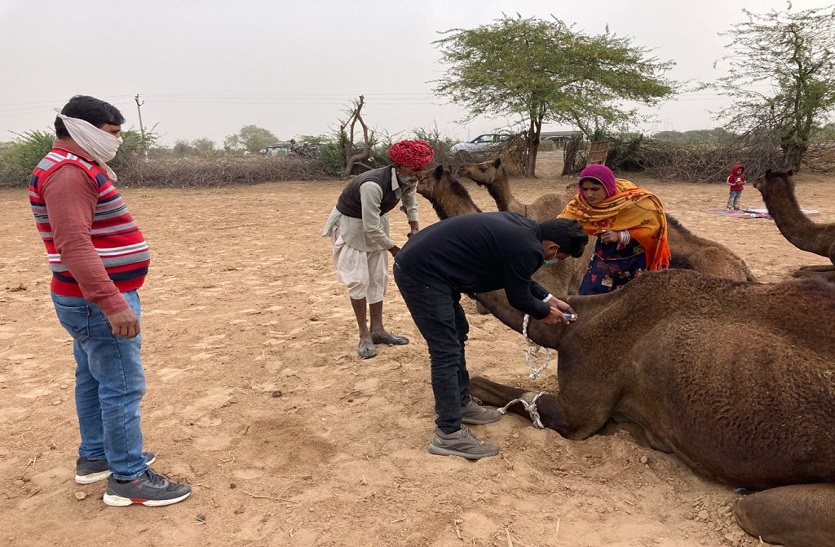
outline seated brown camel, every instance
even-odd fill
[[[754,186],[761,193],[769,214],[774,220],[781,234],[792,244],[799,249],[829,258],[833,265],[805,266],[795,271],[793,276],[817,275],[835,283],[835,223],[823,224],[814,223],[802,211],[796,198],[792,171],[774,171],[768,170],[762,178],[755,181]]]
[[[667,213],[668,227],[668,240],[672,254],[670,267],[677,268],[690,269],[722,277],[743,281],[755,281],[753,274],[742,259],[726,247],[716,242],[697,236],[688,230],[675,218]],[[457,172],[459,176],[464,176],[486,188],[495,201],[498,209],[504,211],[512,211],[540,221],[556,217],[577,192],[574,184],[567,186],[565,191],[546,194],[538,198],[530,204],[522,204],[512,194],[506,170],[501,163],[501,158],[478,163],[470,163],[460,166]],[[594,248],[593,238],[589,245]]]
[[[557,394],[543,394],[534,400],[542,424],[570,440],[586,439],[601,430],[609,420],[634,422],[642,429],[653,448],[673,454],[699,475],[736,487],[764,491],[741,498],[735,509],[736,519],[747,532],[769,542],[794,547],[835,545],[835,333],[835,286],[812,277],[769,284],[740,282],[680,269],[646,273],[619,290],[603,295],[565,297],[580,317],[570,326],[529,322],[527,334],[535,343],[558,350]],[[520,397],[530,404],[538,394],[476,377],[471,381],[471,395],[499,408]],[[475,295],[492,313],[512,329],[522,332],[523,314],[509,305],[503,291]],[[528,416],[520,406],[510,406],[511,411]],[[617,331],[617,343],[608,342]]]

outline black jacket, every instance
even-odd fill
[[[441,221],[422,230],[410,238],[396,256],[395,261],[402,271],[415,281],[440,290],[448,290],[463,293],[477,293],[505,289],[509,303],[517,309],[537,319],[545,319],[551,308],[541,300],[550,293],[530,278],[543,264],[544,256],[538,223],[514,213],[505,212],[465,214]]]

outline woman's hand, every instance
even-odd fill
[[[594,234],[604,243],[614,243],[620,241],[620,236],[618,232],[611,230],[598,230]]]

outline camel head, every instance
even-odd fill
[[[451,165],[438,165],[434,170],[423,172],[418,181],[417,192],[432,203],[435,210],[441,220],[454,216],[471,213],[481,212],[472,199],[468,191],[452,173]]]
[[[417,192],[427,199],[431,202],[435,201],[436,197],[448,192],[454,183],[460,184],[452,174],[451,167],[442,164],[437,166],[432,170],[423,171],[422,175],[418,178]]]
[[[495,159],[477,163],[466,163],[461,165],[457,171],[458,176],[463,176],[472,180],[481,186],[491,187],[497,177],[501,177],[506,176],[502,167],[502,163],[500,158]]]
[[[776,192],[787,189],[794,190],[794,185],[792,177],[793,175],[793,170],[783,171],[773,171],[768,169],[764,175],[753,183],[754,187],[761,192],[764,196]]]

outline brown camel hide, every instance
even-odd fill
[[[792,176],[793,171],[774,171],[768,170],[762,178],[754,182],[754,187],[760,191],[769,214],[774,220],[781,234],[792,244],[799,249],[829,258],[835,265],[835,224],[816,224],[803,213],[796,198]],[[835,266],[807,266],[799,269],[794,273],[795,277],[806,275],[820,276],[835,283]]]
[[[671,452],[698,474],[730,485],[757,490],[808,483],[827,483],[814,489],[797,486],[783,494],[768,491],[745,498],[736,510],[739,523],[752,535],[794,546],[835,545],[835,497],[831,483],[835,482],[835,363],[835,287],[814,278],[772,284],[743,283],[687,270],[670,270],[646,273],[618,291],[598,296],[571,296],[566,299],[579,314],[579,321],[569,326],[547,326],[532,320],[527,334],[536,343],[559,350],[558,394],[545,394],[536,402],[543,424],[570,439],[584,439],[598,432],[610,419],[628,420],[642,427],[654,448]],[[472,382],[471,394],[490,405],[503,406],[526,392],[476,377]],[[521,332],[523,314],[510,306],[501,291],[477,295],[478,300],[509,327]],[[782,525],[771,515],[779,514],[791,504],[793,525]],[[803,530],[824,542],[813,543],[788,528]]]

